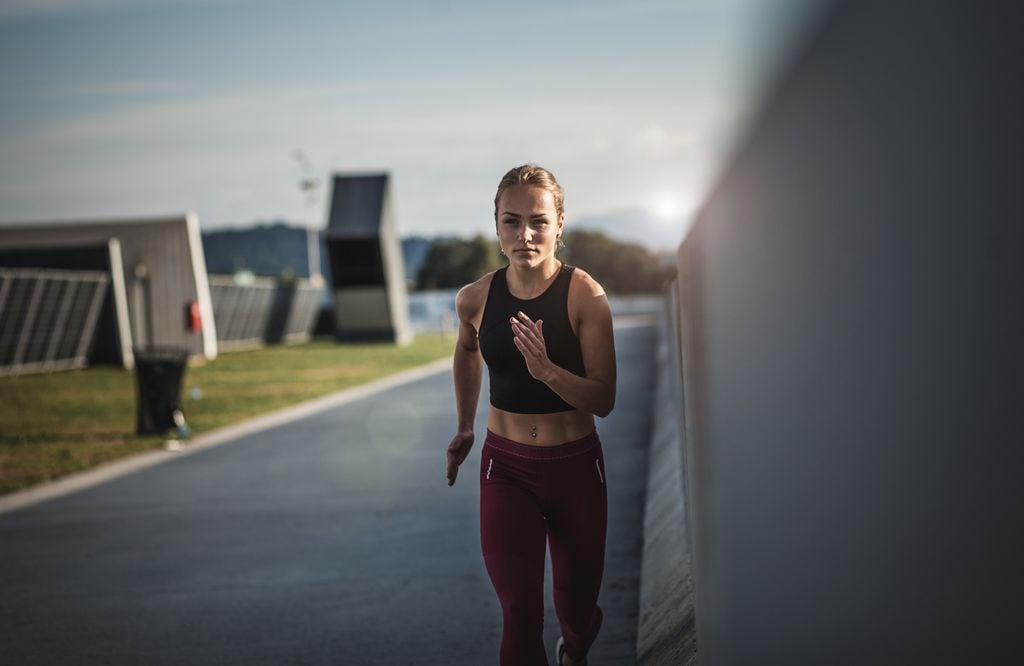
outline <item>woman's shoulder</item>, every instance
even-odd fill
[[[598,322],[610,320],[610,307],[603,286],[587,272],[577,267],[573,270],[569,289],[567,307],[570,319],[573,323],[574,330],[578,332],[580,325],[586,321]]]
[[[585,271],[579,267],[573,267],[572,276],[570,283],[570,295],[599,297],[605,295],[605,291],[598,281]]]
[[[456,296],[456,308],[460,316],[464,319],[468,317],[471,318],[481,310],[486,302],[487,297],[492,280],[498,270],[490,272],[473,282],[460,289]]]

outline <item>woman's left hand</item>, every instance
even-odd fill
[[[525,359],[528,370],[533,378],[543,382],[550,376],[553,365],[548,356],[542,331],[543,320],[533,321],[522,312],[518,312],[516,317],[510,319],[516,345]]]

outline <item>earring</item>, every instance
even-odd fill
[[[556,248],[558,249],[562,249],[566,246],[562,239],[562,235],[559,233],[556,237]]]

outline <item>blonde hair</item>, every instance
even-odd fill
[[[564,194],[561,186],[551,172],[537,165],[528,163],[509,170],[500,181],[494,200],[494,216],[497,221],[498,206],[500,198],[504,191],[511,187],[519,185],[537,187],[550,191],[553,196],[557,214],[561,217],[564,213]]]

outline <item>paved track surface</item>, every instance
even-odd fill
[[[92,488],[0,516],[0,662],[7,664],[172,664],[209,665],[366,664],[466,665],[497,664],[501,611],[483,566],[479,542],[477,473],[486,406],[485,383],[477,425],[478,440],[454,488],[444,483],[443,454],[455,423],[450,371],[125,476]],[[647,438],[650,432],[653,327],[637,325],[616,329],[619,366],[617,410],[597,425],[605,446],[610,506],[606,575],[600,601],[607,617],[589,663],[620,666],[634,663]],[[547,579],[546,643],[552,646],[559,633],[550,599],[550,568]]]

